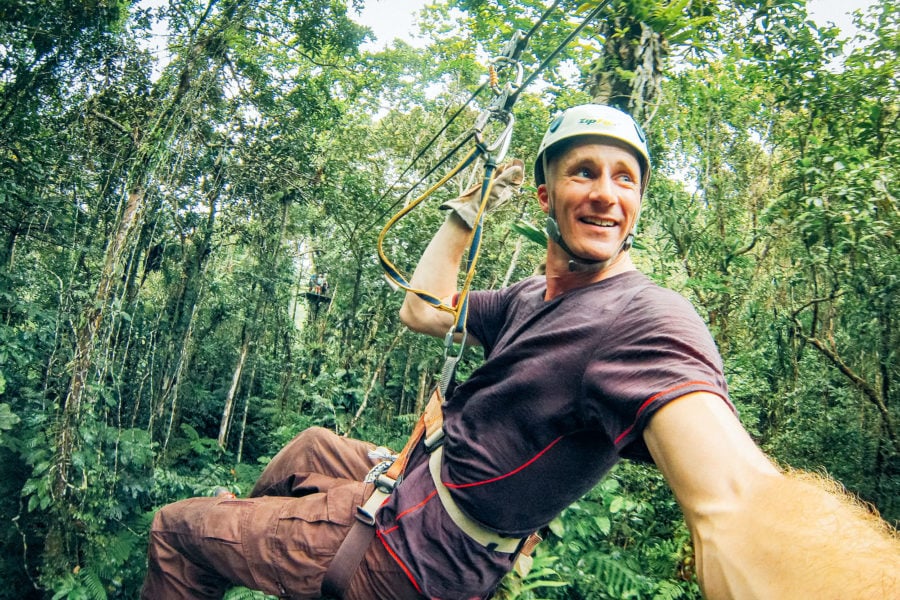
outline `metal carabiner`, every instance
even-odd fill
[[[486,146],[486,151],[497,163],[501,163],[505,157],[510,146],[515,119],[511,112],[503,111],[502,115],[498,115],[498,121],[501,117],[505,117],[507,122],[503,131],[498,137],[493,144]]]
[[[508,58],[509,57],[501,56],[494,59],[491,64],[492,67],[496,65],[508,65],[514,67],[516,71],[515,77],[511,81],[507,81],[502,87],[492,83],[491,88],[494,93],[495,97],[491,104],[492,107],[499,108],[506,108],[505,101],[509,95],[518,90],[524,78],[524,68],[520,61]],[[501,70],[494,71],[499,74]]]
[[[511,136],[515,120],[511,112],[512,105],[517,94],[521,87],[524,76],[524,69],[519,58],[527,40],[521,30],[516,30],[504,49],[502,54],[494,59],[491,63],[491,74],[490,87],[494,97],[488,106],[478,116],[473,127],[474,136],[477,144],[498,163],[502,161],[508,150],[511,140]],[[504,128],[494,141],[490,143],[484,143],[484,129],[492,119],[505,123]],[[508,80],[501,86],[496,82],[497,74],[509,67],[515,68],[515,76]],[[500,68],[494,70],[495,66]]]
[[[465,350],[467,335],[467,331],[464,327],[461,332],[461,336],[459,353],[453,357],[450,353],[454,343],[455,327],[451,327],[445,338],[444,359],[444,363],[441,370],[439,385],[442,398],[446,397],[446,393],[453,378],[457,364],[462,357]]]
[[[508,150],[511,140],[511,135],[514,127],[515,119],[511,112],[505,109],[499,109],[490,107],[482,111],[477,118],[473,129],[476,142],[480,147],[498,163],[502,161]],[[505,122],[505,127],[493,142],[489,143],[485,143],[483,136],[485,127],[492,119],[495,120]]]

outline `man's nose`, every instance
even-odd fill
[[[612,178],[609,174],[604,173],[595,178],[591,187],[590,198],[594,200],[609,202],[615,200],[614,185]]]

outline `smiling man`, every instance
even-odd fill
[[[503,289],[469,294],[468,341],[484,347],[485,363],[451,393],[444,404],[445,437],[440,478],[460,510],[491,532],[518,537],[541,527],[590,488],[622,457],[655,462],[673,489],[693,535],[701,587],[708,598],[897,598],[900,552],[892,530],[839,494],[827,492],[811,478],[786,476],[757,447],[742,426],[728,397],[721,358],[705,325],[684,297],[658,286],[634,268],[630,253],[650,175],[650,157],[643,133],[630,116],[611,107],[591,104],[567,109],[553,120],[541,143],[535,165],[538,200],[547,217],[546,272]],[[422,477],[422,483],[403,482],[418,493],[396,494],[383,509],[382,521],[402,534],[383,537],[392,554],[427,594],[439,597],[482,597],[510,563],[461,535],[442,571],[421,558],[425,549],[438,543],[431,528],[415,528],[414,523],[442,521],[440,503],[422,502],[432,485]],[[451,299],[470,229],[451,214],[423,254],[410,285]],[[409,292],[400,313],[404,323],[414,330],[443,338],[453,321]]]
[[[742,427],[729,400],[721,359],[704,323],[684,297],[659,286],[634,268],[630,252],[650,174],[650,159],[643,133],[629,116],[608,106],[588,105],[568,109],[553,121],[541,144],[535,166],[539,205],[547,214],[546,272],[500,290],[472,292],[468,298],[468,342],[483,346],[485,359],[467,380],[451,388],[443,405],[443,444],[415,444],[403,477],[385,501],[373,493],[373,446],[316,428],[303,431],[270,462],[248,498],[193,498],[161,508],[151,529],[148,573],[142,595],[145,600],[219,598],[231,581],[286,598],[318,598],[324,589],[346,600],[488,599],[515,563],[529,537],[593,487],[621,457],[655,462],[674,491],[693,535],[701,587],[708,598],[808,599],[897,598],[900,551],[890,529],[858,507],[806,478],[787,477],[762,453]],[[480,198],[469,192],[444,206],[453,209],[423,254],[409,284],[450,300],[456,291],[457,276]],[[403,322],[414,330],[443,338],[452,326],[452,318],[409,292],[400,311]],[[491,197],[499,205],[522,180],[522,166],[514,164],[500,174]],[[354,509],[374,497],[378,509]]]
[[[561,273],[568,271],[585,273],[577,280],[582,283],[605,278],[634,269],[628,253],[634,238],[641,207],[642,195],[649,181],[650,161],[643,133],[629,117],[609,107],[587,105],[571,109],[554,120],[542,142],[535,165],[535,175],[541,207],[547,214],[547,233],[552,242],[548,249],[548,259],[555,263],[554,271]],[[548,174],[552,173],[552,184],[548,184]],[[547,293],[552,297],[556,293],[551,289]]]

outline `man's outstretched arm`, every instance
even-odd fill
[[[714,395],[703,392],[687,395],[667,405],[652,417],[644,436],[652,455],[674,492],[693,536],[699,582],[705,596],[711,599],[832,599],[836,600],[900,598],[900,540],[890,527],[837,489],[837,485],[808,474],[782,473],[759,449],[724,402]]]

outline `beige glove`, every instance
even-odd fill
[[[518,159],[514,159],[497,167],[494,181],[485,210],[485,214],[492,212],[509,200],[520,188],[524,179],[524,162]],[[481,201],[481,182],[469,189],[460,196],[443,204],[439,208],[443,210],[453,210],[471,229],[475,227],[475,221]]]

